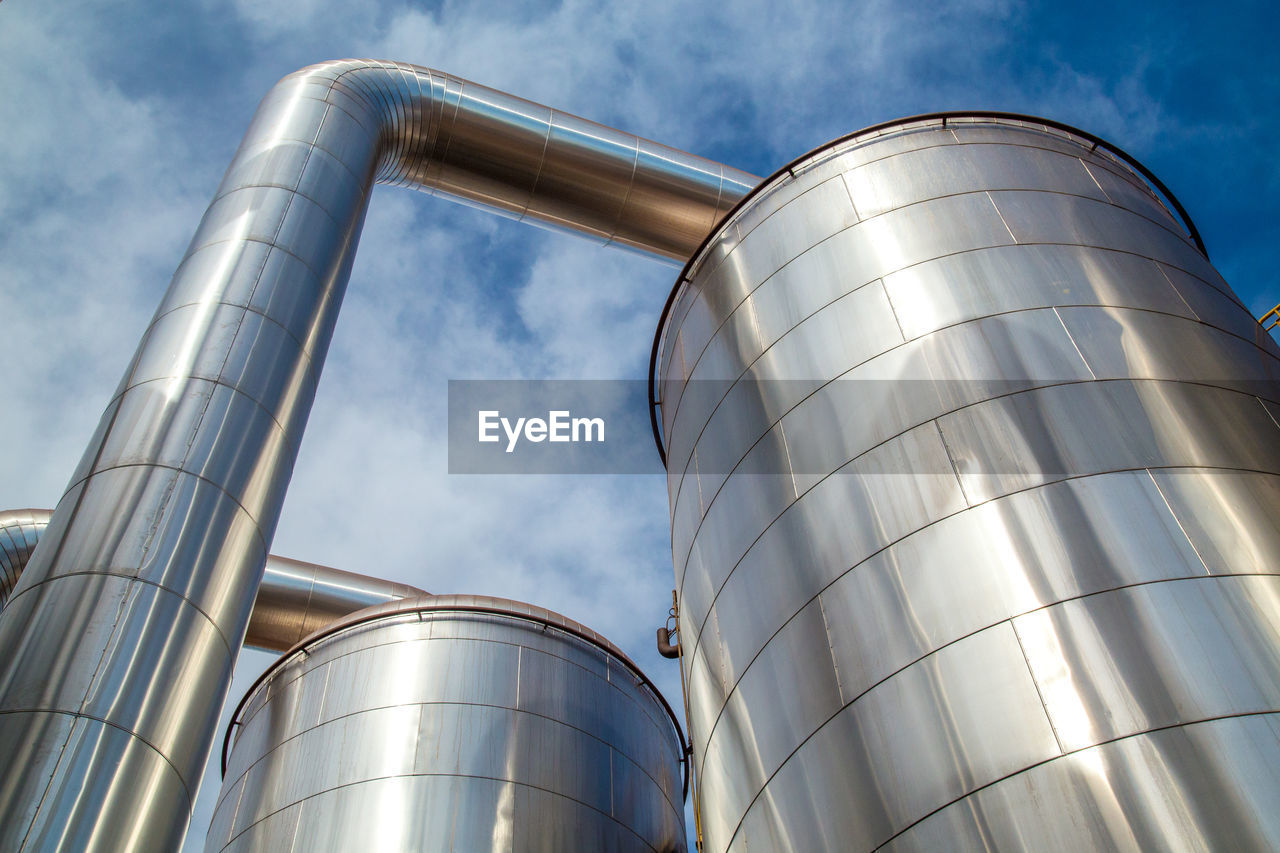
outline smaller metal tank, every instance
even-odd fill
[[[224,779],[205,850],[336,851],[684,851],[682,760],[685,741],[670,707],[638,668],[611,642],[570,619],[539,607],[487,596],[426,596],[374,606],[342,618],[303,641],[279,659],[248,692],[234,716],[223,748]]]

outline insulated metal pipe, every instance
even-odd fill
[[[285,651],[336,620],[367,607],[403,599],[424,597],[430,594],[408,584],[393,582],[317,564],[269,555],[266,564],[262,582],[258,589],[244,642],[246,646],[271,651]]]
[[[403,64],[350,60],[316,65],[284,78],[263,100],[62,500],[0,619],[0,766],[0,849],[178,849],[246,626],[355,252],[370,189],[377,182],[410,186],[663,257],[682,258],[756,180],[751,175],[434,71]]]
[[[424,596],[429,594],[413,586],[349,572],[323,565],[269,555],[256,596],[244,642],[248,647],[269,651],[286,651],[309,635],[339,618],[366,607],[394,600]],[[48,509],[25,509],[0,512],[0,612],[53,514]]]

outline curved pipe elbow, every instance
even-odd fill
[[[662,657],[670,659],[676,659],[680,657],[681,651],[678,636],[678,632],[676,632],[677,639],[673,643],[671,639],[672,633],[666,626],[657,629],[656,635],[657,643],[657,650]]]
[[[51,515],[51,511],[39,509],[21,509],[0,512],[0,611],[6,606]]]
[[[226,180],[236,182],[236,166],[245,155],[313,137],[318,148],[334,154],[357,179],[411,187],[552,229],[569,231],[666,259],[683,262],[734,204],[760,181],[758,176],[432,69],[401,63],[366,60],[340,60],[309,66],[283,78],[264,99]]]

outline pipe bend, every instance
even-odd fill
[[[759,182],[758,176],[432,69],[403,63],[349,59],[318,63],[284,77],[265,97],[241,150],[271,149],[274,142],[296,143],[310,141],[340,161],[361,180],[411,187],[552,229],[566,230],[670,260],[684,261],[735,202]]]
[[[51,511],[43,509],[19,509],[0,512],[0,612],[6,606],[31,555],[51,515]]]
[[[677,632],[675,642],[672,641],[672,631],[668,628],[664,626],[657,629],[656,634],[656,643],[658,653],[663,657],[669,659],[678,659],[681,654],[680,645]]]

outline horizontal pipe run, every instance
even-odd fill
[[[332,622],[366,607],[400,599],[421,597],[429,594],[413,586],[349,572],[327,566],[270,555],[256,597],[244,645],[260,650],[283,652]],[[0,512],[0,612],[6,603],[51,517],[53,511],[45,509],[23,509]]]
[[[359,60],[342,60],[314,65],[286,77],[267,95],[222,188],[228,190],[240,162],[253,173],[279,167],[281,144],[313,144],[340,160],[352,150],[351,137],[365,135],[377,140],[375,182],[412,188],[553,230],[562,230],[682,264],[728,211],[761,180],[758,176],[625,132],[432,69],[400,63]],[[326,113],[317,141],[281,132],[309,110]],[[339,152],[325,149],[328,140],[340,140]]]

